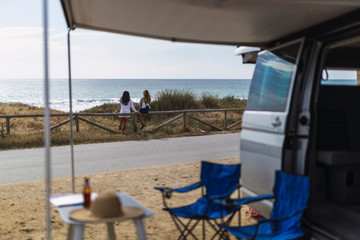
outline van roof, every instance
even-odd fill
[[[80,28],[104,31],[174,41],[230,45],[244,45],[264,47],[284,38],[297,35],[312,27],[321,25],[329,21],[360,9],[360,1],[356,0],[209,0],[103,0],[61,0],[67,24],[70,29]]]

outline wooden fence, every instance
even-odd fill
[[[189,118],[199,122],[210,127],[214,130],[222,131],[223,130],[227,130],[241,123],[242,120],[240,119],[234,123],[228,126],[227,113],[231,111],[236,111],[241,113],[246,109],[240,108],[230,108],[226,109],[205,109],[187,110],[165,111],[152,111],[145,115],[170,115],[176,114],[178,115],[169,120],[155,127],[152,131],[155,131],[165,126],[178,119],[183,118],[183,127],[186,128],[187,126],[187,118]],[[126,116],[134,116],[134,121],[137,121],[135,116],[139,113],[132,112],[132,113],[123,114],[115,113],[73,113],[73,120],[75,123],[76,132],[80,131],[79,125],[79,121],[85,122],[94,126],[112,133],[117,133],[117,132],[104,126],[102,126],[89,120],[84,118],[85,116],[106,117],[112,116],[116,117],[121,115]],[[223,112],[224,118],[223,128],[217,127],[198,118],[192,115],[195,113],[208,113],[211,112]],[[10,135],[11,131],[10,127],[10,123],[11,119],[16,118],[29,118],[44,117],[44,114],[31,114],[27,115],[0,115],[0,118],[6,118],[6,134]],[[62,126],[66,124],[70,123],[70,114],[64,114],[51,114],[50,117],[61,117],[68,116],[69,119],[50,127],[52,128],[49,129],[53,130]]]

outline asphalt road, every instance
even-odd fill
[[[239,147],[240,133],[224,134],[204,136],[174,138],[150,140],[79,145],[74,146],[75,171],[75,175],[82,175],[123,169],[142,168],[146,167],[206,160],[214,160],[224,158],[239,157]],[[44,178],[45,169],[44,158],[45,152],[43,148],[38,149],[0,151],[0,184],[4,183],[28,181],[40,179]],[[71,165],[70,146],[63,146],[51,148],[51,155],[52,177],[62,177],[71,176]]]

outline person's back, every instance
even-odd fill
[[[120,122],[118,130],[119,131],[121,130],[122,133],[124,133],[126,126],[127,121],[130,116],[128,115],[122,115],[122,114],[131,112],[131,108],[135,113],[136,111],[136,107],[135,109],[132,99],[131,101],[130,95],[128,91],[124,91],[122,96],[120,99],[120,114],[119,116]]]
[[[151,98],[150,94],[148,90],[144,90],[143,92],[143,96],[140,100],[139,104],[140,106],[139,112],[143,114],[145,114],[149,112],[150,108]],[[144,121],[144,117],[143,115],[139,115],[139,120],[141,121],[142,125],[140,129],[142,130],[145,126]]]

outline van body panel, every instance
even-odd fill
[[[240,147],[240,157],[243,168],[242,173],[242,180],[245,187],[259,194],[264,194],[272,192],[275,171],[281,169],[281,161],[282,149],[284,138],[284,134],[274,134],[267,132],[263,132],[243,129],[241,134]]]
[[[280,133],[284,133],[285,129],[285,125],[286,121],[287,113],[279,112],[259,112],[253,111],[249,110],[251,111],[245,111],[243,115],[243,121],[242,128],[245,129],[250,129],[269,132]]]
[[[241,137],[241,149],[250,153],[251,152],[261,154],[263,154],[267,156],[275,158],[280,159],[282,155],[282,148],[283,142],[284,140],[283,135],[280,135],[272,134],[264,132],[262,133],[249,130],[243,130]],[[261,141],[255,139],[259,137],[261,137]]]

